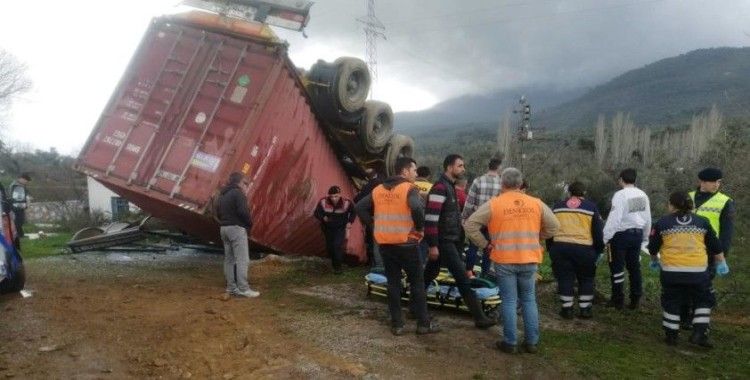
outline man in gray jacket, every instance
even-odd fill
[[[217,216],[221,226],[220,231],[225,250],[224,271],[227,285],[226,290],[227,294],[243,297],[252,298],[261,295],[256,291],[249,288],[247,276],[249,262],[248,239],[252,225],[248,202],[245,196],[249,183],[242,173],[234,172],[229,177],[227,185],[221,190],[218,203]]]

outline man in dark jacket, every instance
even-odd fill
[[[328,191],[328,195],[319,201],[314,212],[314,217],[320,221],[325,236],[327,253],[331,256],[333,269],[335,274],[342,274],[341,266],[343,259],[346,241],[348,240],[351,226],[356,216],[353,209],[353,205],[351,201],[341,196],[341,190],[339,186],[331,186]]]
[[[372,226],[365,226],[365,239],[368,262],[372,272],[383,272],[383,263],[378,246],[374,239]],[[353,200],[355,204],[365,197],[371,194],[374,188],[383,183],[383,179],[379,172],[371,167],[365,170],[369,180],[361,189],[359,193],[355,196]]]
[[[247,276],[249,262],[248,239],[252,225],[251,217],[245,193],[248,189],[249,183],[242,173],[234,172],[229,177],[227,185],[221,190],[218,203],[217,216],[221,225],[220,231],[225,250],[224,271],[227,285],[226,290],[227,294],[250,298],[256,297],[261,294],[249,287]]]
[[[495,322],[486,316],[471,286],[465,270],[465,265],[460,256],[463,251],[464,235],[461,220],[461,212],[455,190],[455,183],[458,178],[462,177],[465,171],[463,159],[459,154],[449,154],[443,162],[444,173],[432,187],[428,195],[425,217],[425,237],[429,246],[428,260],[425,270],[425,278],[426,284],[430,283],[438,276],[441,265],[447,267],[454,279],[464,302],[471,312],[474,319],[476,327],[483,329],[493,326]]]

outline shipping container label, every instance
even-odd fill
[[[221,159],[220,157],[206,153],[198,151],[195,155],[190,164],[200,169],[208,171],[212,173],[216,172],[219,166]]]
[[[237,104],[242,103],[248,91],[247,87],[236,86],[235,87],[232,94],[230,98],[230,101]]]

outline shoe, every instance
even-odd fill
[[[612,300],[610,300],[606,303],[606,307],[611,307],[616,309],[617,310],[623,310],[624,306],[623,302],[616,302]]]
[[[640,301],[637,299],[633,299],[628,305],[628,309],[633,310],[637,310],[639,307]]]
[[[666,333],[665,338],[664,340],[667,345],[672,346],[676,346],[678,342],[678,335],[676,331],[674,333],[668,332]]]
[[[234,295],[239,297],[254,298],[259,296],[260,292],[252,290],[253,289],[249,289],[245,291],[238,291],[234,293]]]
[[[535,354],[538,352],[538,345],[534,344],[532,344],[524,343],[523,346],[526,353]]]
[[[517,354],[518,352],[517,346],[509,344],[503,341],[497,341],[496,343],[496,347],[502,351],[502,352],[510,354]]]
[[[689,339],[689,343],[705,348],[710,349],[714,346],[708,341],[708,336],[705,332],[701,332],[697,330],[694,330],[693,333]]]
[[[403,326],[399,326],[401,327],[391,327],[391,333],[395,336],[400,336],[404,334],[404,330]]]
[[[579,311],[578,318],[583,319],[589,319],[593,318],[593,314],[591,306],[586,308],[581,308]]]
[[[432,322],[427,326],[418,326],[416,332],[417,335],[424,335],[429,334],[436,333],[441,331],[441,329],[436,323]]]
[[[562,307],[559,313],[560,316],[565,319],[573,319],[575,315],[572,307]]]

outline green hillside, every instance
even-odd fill
[[[596,87],[577,99],[557,106],[539,115],[535,124],[551,129],[582,128],[591,128],[600,113],[610,117],[619,111],[629,113],[636,124],[644,126],[655,125],[681,124],[689,120],[692,115],[706,111],[715,103],[725,116],[750,116],[750,48],[713,48],[697,50],[675,57],[664,59],[621,75],[602,85]]]

